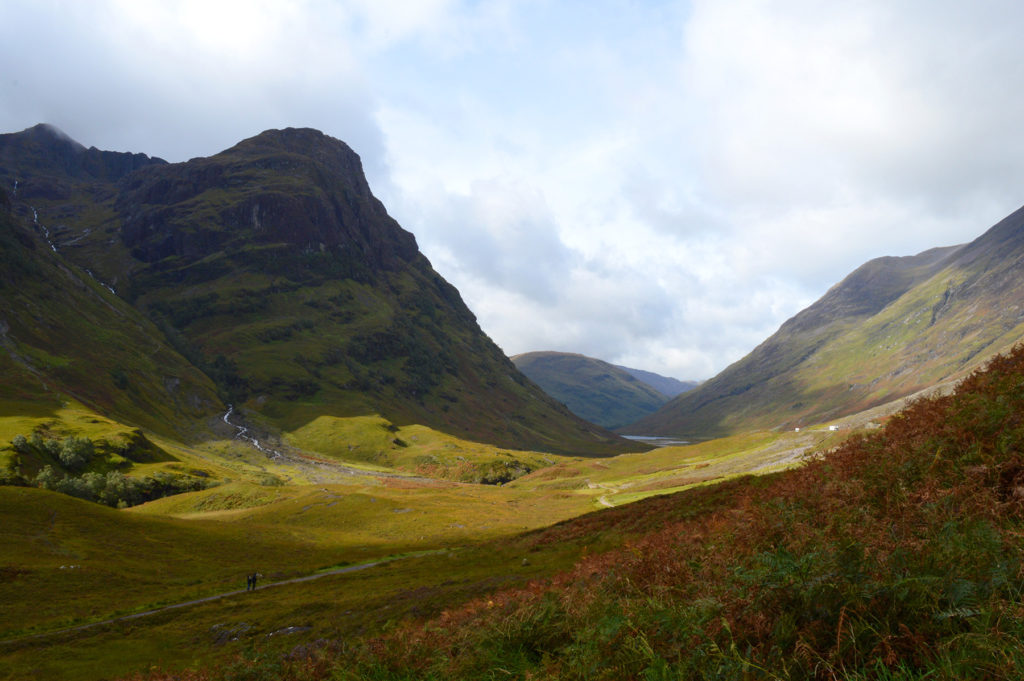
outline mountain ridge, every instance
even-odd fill
[[[671,398],[633,372],[661,379],[663,384],[674,385],[670,379],[651,373],[633,370],[579,354],[550,351],[535,351],[512,356],[512,361],[525,374],[553,397],[566,405],[572,412],[589,421],[613,429],[633,422],[645,415],[652,413]]]
[[[876,406],[963,375],[998,352],[1007,351],[1024,336],[1023,295],[1016,286],[1024,259],[1024,212],[1021,208],[967,244],[930,249],[913,256],[876,258],[856,269],[813,304],[790,319],[750,353],[695,390],[679,397],[623,432],[702,438],[714,437],[748,428],[786,428],[826,421]]]
[[[630,446],[613,434],[577,418],[524,377],[483,332],[455,289],[436,273],[418,249],[414,236],[392,219],[367,184],[358,155],[341,141],[307,128],[265,131],[212,156],[172,164],[143,155],[90,150],[45,125],[0,136],[0,181],[11,189],[12,213],[42,235],[55,250],[151,319],[174,348],[215,381],[222,396],[269,429],[295,430],[320,415],[345,416],[381,415],[399,425],[421,423],[459,436],[512,448],[597,454],[615,453]]]
[[[614,365],[628,373],[642,382],[650,386],[670,399],[678,395],[693,389],[702,382],[699,381],[685,380],[681,380],[671,377],[663,376],[653,372],[645,370],[632,368],[620,365]]]

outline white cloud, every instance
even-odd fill
[[[309,124],[346,141],[363,157],[372,187],[445,277],[458,287],[488,333],[508,352],[559,348],[685,378],[706,378],[737,359],[865,260],[970,240],[1024,201],[1024,139],[1017,131],[1024,112],[1024,50],[1019,43],[1024,7],[1008,0],[969,2],[911,0],[823,3],[812,0],[570,1],[375,0],[271,2],[32,2],[12,0],[0,5],[0,123],[6,131],[51,121],[87,145],[151,153],[175,160],[214,153],[266,128]]]
[[[4,85],[0,116],[7,130],[20,129],[41,121],[53,123],[86,144],[108,149],[140,151],[177,161],[218,152],[245,138],[272,127],[311,126],[329,130],[361,151],[371,171],[381,174],[383,159],[381,135],[372,116],[376,101],[346,37],[350,29],[350,18],[331,3],[248,3],[211,0],[180,2],[75,2],[33,3],[14,0],[6,5],[9,21],[0,25],[0,37],[5,45],[0,65],[10,77]]]

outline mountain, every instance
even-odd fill
[[[700,381],[682,381],[675,378],[662,376],[653,372],[616,365],[616,367],[625,371],[635,378],[648,385],[669,398],[675,397],[700,385]]]
[[[33,228],[54,266],[90,279],[114,293],[107,304],[140,319],[142,337],[129,344],[138,353],[145,347],[169,347],[195,371],[213,380],[220,398],[200,400],[211,414],[228,401],[261,426],[287,434],[321,417],[380,415],[397,424],[423,424],[461,437],[521,449],[597,454],[621,451],[626,445],[618,437],[578,418],[523,376],[481,329],[455,289],[440,277],[419,251],[414,236],[397,225],[368,188],[358,155],[343,143],[312,129],[269,130],[211,157],[170,164],[150,156],[87,149],[50,126],[40,125],[19,133],[0,135],[0,183],[8,189],[12,220]],[[87,364],[73,336],[61,346],[71,365]],[[69,391],[90,392],[90,376],[69,377]],[[0,315],[10,316],[9,300],[2,301]],[[71,318],[73,311],[61,308],[52,314]],[[177,373],[157,365],[152,375]],[[66,285],[55,279],[57,294]]]
[[[61,259],[37,233],[11,215],[9,196],[3,195],[7,205],[0,208],[0,372],[0,407],[5,415],[43,415],[53,412],[69,397],[101,412],[148,429],[187,440],[201,430],[206,416],[223,408],[214,383],[163,340],[162,334],[149,320],[81,270]]]
[[[962,376],[997,353],[1007,351],[1024,337],[1024,287],[1019,286],[1024,272],[1024,208],[1013,213],[969,244],[929,250],[915,256],[879,258],[864,264],[827,292],[822,298],[792,318],[751,353],[693,391],[680,395],[654,414],[629,427],[628,432],[696,438],[708,438],[755,428],[788,428],[831,420],[897,399]]]
[[[512,357],[513,364],[528,377],[543,388],[548,394],[565,404],[571,411],[580,417],[608,428],[614,428],[631,423],[655,411],[670,398],[633,374],[631,370],[578,354],[545,351],[520,354]],[[643,373],[659,378],[656,374]],[[675,379],[662,379],[669,382]]]

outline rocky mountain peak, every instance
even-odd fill
[[[51,198],[70,193],[69,180],[92,182],[113,182],[144,166],[167,163],[162,159],[139,153],[102,151],[94,147],[87,148],[53,125],[42,123],[20,132],[0,135],[0,174],[12,184],[17,179],[25,196],[30,196],[35,192],[44,197]]]
[[[109,153],[75,146],[47,128],[0,137],[0,186],[18,187],[12,202],[22,222],[57,240],[61,261],[80,265],[85,277],[115,284],[117,298],[153,323],[150,331],[162,334],[230,403],[289,433],[322,416],[337,419],[375,414],[396,424],[422,424],[464,437],[511,447],[603,455],[632,447],[598,426],[580,420],[524,377],[484,333],[454,287],[444,281],[419,252],[413,235],[399,225],[371,193],[358,155],[340,141],[311,129],[268,130],[210,157],[169,164],[152,162],[122,175],[91,173],[85,159],[113,160]],[[133,340],[125,345],[133,353],[150,357],[146,342]],[[150,367],[146,376],[182,376]],[[53,189],[45,196],[38,190],[45,179]],[[56,162],[46,154],[61,146]]]
[[[372,196],[365,177],[360,156],[344,142],[311,128],[287,128],[267,130],[243,141],[219,155],[250,159],[258,163],[262,168],[288,171],[301,161],[310,162],[330,175],[337,175],[336,179],[344,179],[348,187],[364,198]]]
[[[370,191],[359,156],[344,143],[316,130],[291,128],[263,132],[209,158],[197,158],[183,163],[151,168],[127,178],[117,208],[124,216],[122,235],[125,243],[141,261],[152,262],[172,255],[198,260],[215,251],[259,243],[289,244],[301,253],[331,254],[347,268],[391,269],[418,256],[415,238],[396,223]]]
[[[36,143],[45,145],[58,146],[66,146],[79,153],[86,151],[86,147],[75,140],[62,130],[55,126],[47,123],[41,123],[26,129],[22,133],[26,137]]]

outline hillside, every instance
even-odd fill
[[[8,208],[0,207],[0,373],[0,414],[50,416],[69,398],[110,416],[179,439],[192,440],[205,430],[205,417],[223,408],[213,382],[165,342],[161,333],[145,317],[77,267],[66,262],[36,232],[16,219]]]
[[[343,143],[310,129],[269,130],[212,157],[171,164],[139,154],[123,154],[87,149],[49,126],[37,126],[21,133],[0,135],[0,182],[10,189],[13,216],[32,226],[61,260],[77,266],[149,319],[146,334],[172,347],[215,383],[221,399],[263,428],[284,433],[296,431],[320,417],[381,416],[398,425],[422,424],[460,437],[521,449],[597,454],[623,451],[628,445],[611,434],[576,417],[524,377],[481,330],[456,290],[437,274],[417,248],[415,238],[396,223],[369,190],[357,155]],[[76,391],[88,392],[88,377],[79,377]],[[209,402],[207,416],[216,415],[221,402]],[[64,352],[79,352],[73,343]]]
[[[1024,367],[1024,348],[967,379],[953,395],[917,401],[874,435],[855,438],[802,467],[770,477],[745,478],[587,515],[520,538],[539,559],[555,547],[619,544],[617,548],[585,554],[559,575],[491,593],[427,619],[364,640],[302,648],[302,655],[270,653],[191,674],[153,672],[138,679],[224,679],[265,674],[284,679],[486,678],[499,671],[510,678],[813,679],[905,679],[1020,678],[1024,671],[1024,618],[1020,609],[1024,464],[1021,459]]]
[[[857,269],[813,304],[782,325],[779,330],[745,357],[701,386],[672,400],[656,413],[629,427],[628,432],[704,439],[744,430],[775,427],[788,428],[824,422],[867,409],[959,377],[996,353],[1007,351],[1024,336],[1024,290],[1018,285],[1024,265],[1024,211],[1017,211],[968,245],[933,249],[912,257],[875,259]]]
[[[632,423],[654,412],[670,398],[625,369],[600,360],[577,354],[545,351],[519,354],[511,358],[517,368],[554,398],[563,403],[577,416],[607,428],[614,428]]]

